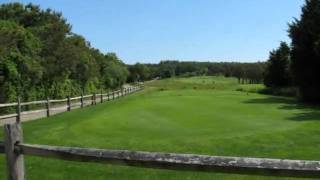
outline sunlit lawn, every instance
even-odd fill
[[[211,155],[240,156],[320,160],[320,113],[318,109],[296,104],[295,100],[287,98],[276,97],[238,91],[239,88],[262,88],[262,85],[238,85],[236,79],[219,77],[199,77],[195,78],[178,78],[156,81],[146,84],[146,90],[122,99],[62,114],[45,119],[41,119],[23,124],[25,142],[29,143],[114,149],[206,154]],[[167,171],[89,163],[80,163],[31,157],[25,159],[27,179],[33,179],[131,179],[150,179],[154,180],[163,179],[276,179],[273,177],[246,176],[240,175],[229,175],[210,173]],[[1,159],[0,174],[1,179],[5,179],[5,165],[3,155]]]

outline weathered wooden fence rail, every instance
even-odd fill
[[[8,114],[0,116],[0,120],[12,118],[16,118],[16,122],[21,122],[21,116],[30,114],[46,112],[46,116],[49,117],[53,111],[64,111],[62,110],[71,111],[75,107],[82,108],[89,104],[84,104],[87,102],[92,105],[97,105],[97,97],[100,98],[100,103],[107,101],[114,100],[115,98],[119,98],[140,90],[143,88],[143,84],[139,84],[137,85],[131,85],[130,87],[124,88],[110,92],[97,94],[96,93],[89,95],[83,95],[76,97],[68,97],[64,99],[51,99],[47,98],[46,100],[35,101],[29,102],[20,102],[20,98],[18,98],[17,102],[12,103],[0,104],[0,108],[16,107],[16,113]],[[29,105],[44,105],[46,109],[32,110],[22,112],[22,106],[27,106]],[[60,106],[57,107],[53,106],[53,103],[59,103]],[[66,106],[61,106],[64,102]],[[80,102],[73,102],[78,101]]]
[[[147,152],[120,150],[113,150],[85,148],[54,146],[29,144],[23,143],[22,129],[19,123],[9,124],[4,126],[5,132],[5,141],[0,143],[0,153],[5,153],[7,162],[8,176],[8,180],[22,180],[26,179],[25,175],[24,160],[24,155],[38,156],[48,158],[52,158],[71,161],[101,163],[148,168],[189,171],[200,171],[224,173],[254,175],[273,176],[296,177],[320,178],[320,161],[288,160],[277,159],[257,158],[230,157],[220,156],[214,156],[187,154],[166,153],[152,152]]]

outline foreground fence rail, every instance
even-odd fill
[[[24,155],[37,156],[48,158],[52,158],[71,161],[100,163],[148,168],[189,171],[199,171],[225,173],[253,175],[295,177],[320,178],[320,161],[288,160],[277,159],[259,158],[228,157],[222,156],[214,156],[187,154],[148,152],[120,150],[114,150],[86,148],[40,145],[23,143],[22,127],[19,123],[5,125],[5,141],[0,143],[0,153],[5,153],[7,162],[8,176],[8,180],[22,180],[26,179],[25,175],[24,160]]]
[[[44,113],[45,111],[47,117],[51,116],[53,111],[59,111],[63,112],[66,111],[70,111],[76,107],[82,108],[88,105],[97,105],[97,98],[99,98],[101,103],[125,96],[140,90],[144,88],[144,84],[139,84],[135,85],[130,85],[129,87],[123,88],[113,91],[106,93],[102,93],[98,94],[94,93],[89,95],[83,95],[76,97],[68,97],[64,99],[49,99],[29,102],[20,102],[20,98],[17,99],[17,102],[2,104],[0,104],[0,108],[9,108],[16,107],[16,113],[1,115],[0,117],[0,121],[5,119],[16,118],[16,122],[20,123],[22,115],[27,115],[37,113]],[[39,105],[44,106],[44,109],[22,111],[22,106],[28,106],[31,105]],[[53,104],[58,104],[61,106],[53,106]]]

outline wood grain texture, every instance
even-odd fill
[[[5,140],[4,144],[5,146],[6,163],[8,171],[8,180],[23,180],[25,179],[24,158],[20,151],[16,151],[17,144],[22,143],[23,139],[22,138],[22,130],[19,122],[14,124],[8,124],[4,126]]]
[[[94,149],[90,148],[62,147],[41,145],[21,144],[19,146],[23,154],[37,156],[48,157],[65,160],[85,162],[94,162],[112,164],[130,166],[135,166],[147,168],[152,168],[178,170],[200,171],[204,171],[224,173],[239,174],[273,176],[298,177],[320,178],[320,161],[288,160],[277,159],[257,158],[233,157],[186,154],[166,153],[117,150]]]

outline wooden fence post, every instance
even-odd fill
[[[67,111],[71,111],[71,103],[70,96],[67,96]]]
[[[96,105],[96,93],[94,93],[94,105]]]
[[[107,101],[111,100],[110,99],[109,97],[110,93],[109,95],[109,89],[107,92]]]
[[[81,93],[80,104],[81,104],[80,106],[82,109],[84,105],[83,98],[83,93]]]
[[[4,126],[5,142],[5,148],[6,162],[8,173],[7,172],[8,178],[8,180],[25,180],[24,159],[23,154],[18,150],[20,149],[15,149],[15,145],[23,142],[22,134],[22,131],[21,126],[18,122],[13,124],[7,124]]]
[[[101,89],[101,91],[100,100],[102,104],[103,102],[103,96],[102,92],[103,93]]]
[[[94,105],[94,94],[92,94],[91,99],[91,105]]]
[[[16,122],[19,123],[21,122],[21,101],[19,96],[17,99],[17,100],[16,114],[17,114],[16,118]]]
[[[47,97],[46,108],[47,111],[46,112],[48,118],[50,115],[50,102],[49,97]]]

